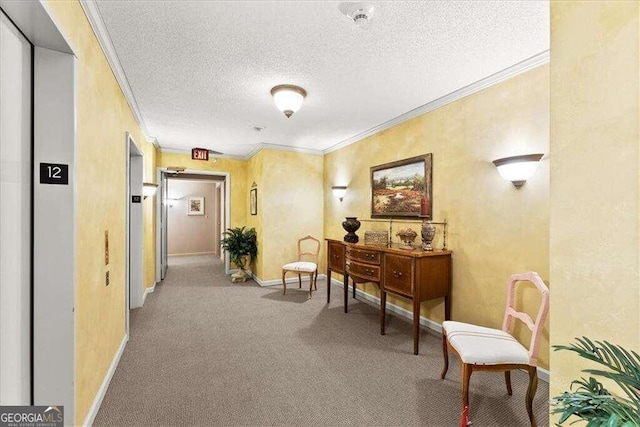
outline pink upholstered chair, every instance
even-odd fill
[[[536,272],[511,275],[507,286],[508,290],[505,314],[501,330],[453,321],[442,322],[444,366],[441,376],[443,380],[448,370],[448,349],[452,350],[455,355],[460,359],[462,375],[463,410],[460,426],[464,427],[469,424],[469,381],[473,371],[499,371],[505,373],[505,380],[508,394],[512,396],[510,370],[521,369],[529,373],[529,385],[526,397],[526,406],[531,425],[536,426],[532,405],[538,382],[537,371],[537,358],[542,331],[548,313],[549,303],[549,290]],[[542,295],[535,323],[527,313],[515,311],[515,290],[517,283],[532,282]],[[532,332],[529,349],[520,344],[511,334],[514,319],[522,320]]]
[[[318,258],[321,244],[319,240],[310,235],[308,235],[298,240],[298,261],[296,262],[289,263],[283,266],[282,275],[282,281],[284,290],[282,295],[286,294],[286,284],[285,277],[287,272],[291,272],[298,275],[299,281],[299,288],[301,288],[301,274],[305,273],[310,275],[310,280],[309,299],[312,295],[313,288],[317,289],[317,278]],[[307,259],[310,261],[303,261],[303,259]]]

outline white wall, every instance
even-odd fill
[[[174,255],[204,253],[210,253],[219,254],[219,245],[217,237],[219,233],[216,222],[217,214],[219,208],[215,195],[216,186],[221,185],[218,183],[205,181],[174,179],[168,179],[168,193],[167,197],[170,201],[168,212],[168,255]],[[204,215],[188,215],[188,197],[204,197]]]

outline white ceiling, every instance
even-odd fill
[[[339,11],[339,2],[307,1],[117,1],[98,0],[97,6],[146,128],[162,148],[188,150],[194,147],[210,148],[231,155],[246,156],[261,143],[315,150],[325,150],[412,110],[548,50],[549,46],[549,5],[547,1],[411,1],[373,2],[375,13],[369,26],[361,30]],[[308,95],[301,109],[289,119],[276,109],[269,90],[277,84],[295,84],[307,89]],[[262,132],[253,131],[253,125],[266,127]]]

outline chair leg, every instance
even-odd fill
[[[299,282],[299,289],[301,289],[301,274],[298,274]]]
[[[310,280],[309,297],[307,298],[311,299],[313,290],[313,286],[314,282],[313,278],[314,274],[312,272],[310,275]]]
[[[533,401],[537,388],[538,383],[537,370],[535,366],[528,367],[529,379],[529,386],[527,391],[526,400],[526,405],[528,414],[532,427],[536,427],[536,422],[533,413]]]
[[[469,417],[469,409],[468,405],[467,405],[463,407],[463,410],[460,423],[460,427],[466,427],[470,424]]]
[[[286,272],[287,271],[283,270],[282,278],[283,288],[283,295],[287,294],[286,293],[286,283],[285,278]]]
[[[314,273],[313,280],[314,286],[314,290],[318,291],[317,290],[317,280],[318,274],[317,269]]]
[[[449,365],[448,352],[448,347],[446,334],[443,329],[442,344],[442,349],[443,353],[444,363],[443,369],[441,373],[441,379],[445,379],[446,374],[448,370]]]
[[[505,371],[504,373],[505,377],[505,381],[507,389],[508,395],[510,396],[512,395],[512,391],[511,380],[510,371]]]
[[[469,423],[469,383],[473,368],[473,365],[462,363],[462,382],[463,390],[462,388],[463,400],[463,410],[461,418],[461,427],[466,427]]]

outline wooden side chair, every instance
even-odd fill
[[[310,235],[308,235],[298,240],[298,261],[290,263],[284,265],[282,271],[283,295],[286,294],[286,284],[285,277],[287,272],[291,272],[298,275],[299,281],[299,288],[301,288],[301,274],[310,274],[310,279],[309,298],[313,297],[312,296],[313,287],[317,290],[318,260],[321,244],[319,240]],[[303,261],[303,259],[307,259],[310,261]]]
[[[533,401],[537,388],[537,358],[542,331],[549,310],[549,289],[536,272],[521,273],[510,276],[507,286],[507,300],[502,329],[495,329],[454,321],[444,321],[442,325],[443,331],[443,345],[444,367],[440,378],[444,379],[448,369],[448,348],[459,358],[461,364],[462,380],[463,409],[460,426],[464,427],[469,424],[469,381],[473,371],[495,371],[504,372],[508,395],[512,395],[510,371],[516,369],[525,370],[529,375],[529,384],[526,397],[526,406],[531,425],[536,426],[533,410]],[[527,313],[515,311],[515,290],[517,283],[532,282],[542,295],[535,323]],[[520,344],[512,335],[513,319],[521,320],[532,331],[529,349]]]

